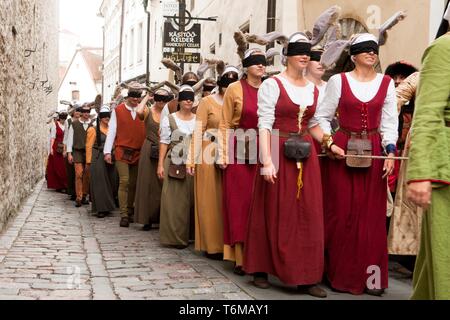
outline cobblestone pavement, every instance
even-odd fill
[[[141,225],[133,225],[128,229],[120,228],[118,213],[101,220],[90,215],[86,206],[78,209],[73,206],[73,202],[67,200],[67,196],[50,191],[41,182],[23,206],[20,212],[0,235],[0,300],[10,299],[41,300],[55,299],[106,300],[116,299],[135,300],[149,299],[154,300],[211,300],[296,299],[312,299],[276,282],[272,290],[260,290],[253,287],[249,277],[240,277],[233,274],[231,265],[225,262],[208,260],[190,248],[183,251],[161,247],[157,229],[147,232],[141,231]],[[391,278],[391,287],[383,299],[408,299],[411,290],[409,282]],[[364,296],[357,297],[329,292],[329,299],[366,299],[374,297]]]

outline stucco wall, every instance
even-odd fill
[[[16,212],[21,202],[30,192],[35,185],[44,175],[44,166],[49,127],[46,123],[48,111],[56,108],[58,81],[58,0],[1,0],[0,5],[0,157],[0,231],[9,219]]]
[[[406,10],[408,15],[406,19],[393,28],[389,33],[388,43],[380,49],[380,55],[381,62],[383,70],[389,64],[401,60],[407,60],[420,68],[423,53],[429,44],[430,24],[430,1],[442,1],[440,0],[398,0],[394,1],[388,0],[360,0],[356,1],[340,0],[301,0],[299,7],[299,15],[305,18],[299,20],[299,30],[306,28],[311,29],[315,18],[319,16],[321,12],[335,4],[339,5],[343,9],[342,13],[342,17],[356,19],[369,27],[369,31],[374,34],[378,35],[378,28],[375,29],[373,23],[376,19],[376,15],[373,14],[378,6],[382,24],[398,10]],[[437,17],[438,21],[442,18]]]

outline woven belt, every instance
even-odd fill
[[[351,131],[341,127],[339,130],[348,136],[360,136],[358,137],[366,136],[370,136],[378,133],[378,129],[375,129],[363,131],[357,132]]]

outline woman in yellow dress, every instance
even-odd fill
[[[195,177],[195,250],[206,252],[207,257],[213,259],[223,259],[223,248],[224,244],[223,233],[222,198],[222,171],[215,165],[219,123],[222,112],[223,98],[227,87],[232,83],[237,81],[239,76],[239,70],[235,67],[229,66],[223,70],[218,82],[218,89],[215,94],[205,97],[201,101],[197,111],[197,119],[194,138],[191,143],[189,159],[187,167],[187,171],[190,175]]]

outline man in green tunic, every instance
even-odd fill
[[[424,56],[416,105],[416,112],[412,129],[411,147],[409,164],[407,176],[408,184],[408,197],[415,203],[425,209],[422,227],[421,243],[413,280],[414,291],[412,299],[450,300],[450,32],[435,41],[426,51]]]

